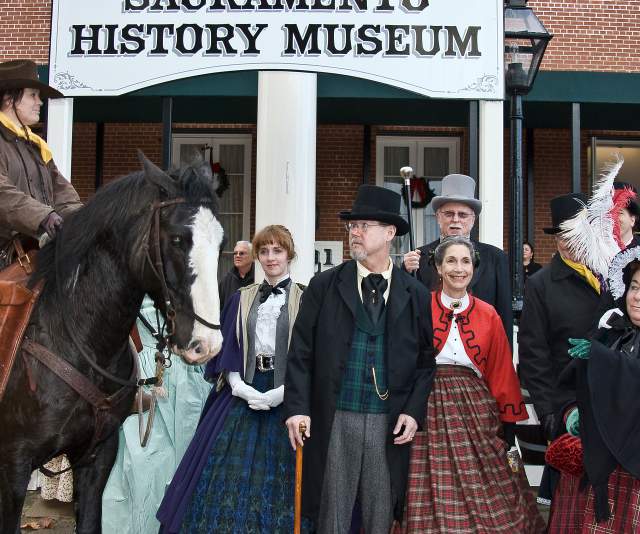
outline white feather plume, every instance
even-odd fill
[[[572,218],[561,223],[560,227],[562,236],[576,261],[589,267],[593,272],[606,278],[612,259],[620,250],[614,236],[614,221],[610,212],[613,207],[613,183],[624,161],[619,154],[617,160],[607,165],[603,173],[594,187],[593,194],[586,205]]]

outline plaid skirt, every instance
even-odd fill
[[[513,473],[507,463],[506,444],[501,437],[502,428],[495,399],[491,395],[484,381],[470,369],[458,366],[438,366],[431,395],[428,400],[426,430],[417,433],[413,442],[404,517],[401,525],[396,525],[394,533],[492,534],[499,533],[537,534],[545,531],[545,525],[538,511],[534,494],[529,486],[524,472]]]
[[[580,478],[569,475],[562,474],[553,496],[549,525],[549,534],[617,534],[636,533],[640,532],[640,480],[634,478],[627,472],[618,467],[610,476],[608,484],[610,516],[608,521],[596,524],[594,508],[594,495],[592,487],[580,489]]]
[[[234,534],[238,533],[259,534],[288,534],[293,531],[294,513],[295,454],[291,448],[282,419],[282,406],[267,411],[251,410],[243,399],[234,399],[221,431],[211,449],[207,463],[203,470],[185,513],[180,532],[184,534]],[[256,374],[252,386],[260,392],[273,388],[273,372]]]

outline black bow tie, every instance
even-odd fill
[[[376,325],[385,307],[384,294],[388,285],[388,281],[380,274],[370,274],[363,279],[361,284],[363,303],[364,307],[373,323]]]
[[[290,282],[290,278],[286,278],[274,286],[270,285],[266,280],[262,282],[258,290],[260,294],[259,302],[264,303],[268,299],[269,295],[273,294],[277,295],[283,292],[286,288]]]

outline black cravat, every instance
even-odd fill
[[[271,294],[279,295],[286,288],[290,281],[290,278],[286,278],[280,282],[275,286],[271,286],[266,280],[262,282],[258,290],[260,294],[259,302],[264,303]]]
[[[384,292],[386,291],[388,284],[387,280],[380,274],[370,274],[363,278],[361,285],[363,304],[366,311],[373,323],[377,324],[383,312],[385,304],[384,297]]]

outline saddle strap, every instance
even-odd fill
[[[35,358],[53,372],[68,385],[95,408],[99,410],[108,410],[111,405],[111,398],[103,393],[100,389],[68,362],[54,354],[45,347],[25,337],[22,344],[22,349]],[[117,395],[120,390],[114,394]]]
[[[95,419],[95,427],[89,447],[79,460],[68,468],[58,472],[53,472],[41,466],[40,469],[46,476],[51,477],[59,475],[80,465],[87,460],[92,460],[96,457],[92,453],[99,442],[106,437],[102,435],[104,429],[108,422],[120,424],[120,420],[115,417],[112,412],[130,391],[130,387],[124,385],[113,394],[109,396],[103,392],[85,376],[69,363],[50,351],[45,347],[25,337],[22,344],[22,350],[34,357],[49,369],[68,385],[93,407]],[[131,380],[136,376],[137,368],[133,366]]]

